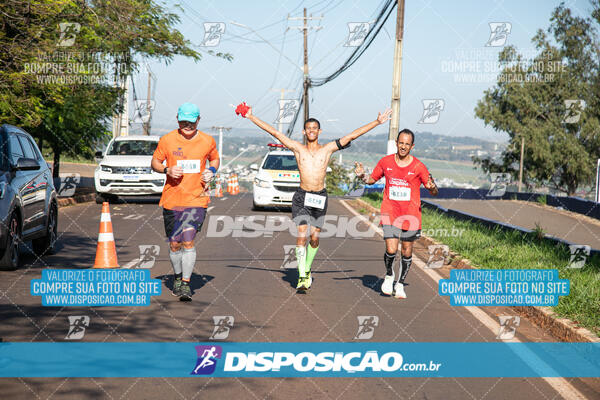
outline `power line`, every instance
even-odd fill
[[[367,34],[366,38],[362,44],[356,48],[340,68],[325,78],[311,79],[310,84],[311,86],[316,87],[321,86],[331,81],[336,78],[354,64],[370,46],[381,30],[396,5],[396,2],[392,0],[387,0],[387,1],[381,10],[377,18]]]

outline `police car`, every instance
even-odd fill
[[[267,206],[291,206],[293,195],[300,185],[300,175],[294,153],[281,144],[268,144],[269,150],[263,159],[259,168],[253,184],[253,205],[255,210]]]

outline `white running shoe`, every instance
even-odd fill
[[[404,299],[408,297],[407,296],[404,290],[404,286],[402,283],[398,282],[395,285],[395,292],[394,297],[396,298],[400,298]]]
[[[386,295],[392,295],[393,289],[393,283],[395,278],[394,275],[388,276],[390,275],[386,275],[382,284],[381,288],[382,292]]]

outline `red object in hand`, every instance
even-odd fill
[[[235,110],[236,115],[240,115],[245,118],[248,111],[250,107],[244,102],[243,102],[239,104]]]

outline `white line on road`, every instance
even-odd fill
[[[140,260],[139,258],[136,258],[121,267],[123,269],[129,269],[139,264]]]
[[[564,378],[560,377],[553,378],[547,377],[542,377],[551,387],[559,393],[562,398],[569,400],[584,400],[587,398]],[[475,306],[465,306],[464,308],[468,311],[478,320],[496,335],[499,324],[480,308]],[[443,278],[434,270],[424,268],[426,263],[415,255],[414,260],[416,265],[432,279],[438,284],[439,280]],[[371,226],[379,235],[383,237],[383,233],[382,229],[376,226],[370,221],[351,207],[343,200],[339,200],[342,205],[354,215],[362,219],[362,221]],[[516,353],[520,358],[528,364],[532,362],[531,358],[536,356],[531,353],[525,355]],[[510,342],[520,343],[521,341],[515,337]],[[535,360],[536,364],[539,361]]]

